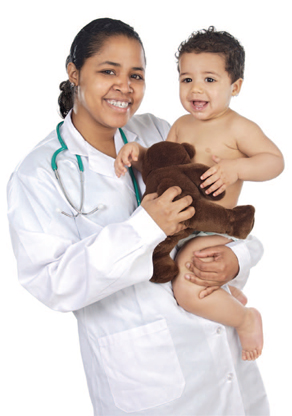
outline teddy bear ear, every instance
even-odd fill
[[[194,146],[188,143],[182,143],[182,145],[185,149],[189,155],[190,158],[192,159],[195,155],[195,150]]]

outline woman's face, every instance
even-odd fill
[[[105,41],[103,47],[94,55],[86,60],[80,71],[75,71],[77,77],[75,83],[78,87],[74,102],[74,112],[77,117],[85,122],[94,123],[101,126],[111,128],[116,128],[124,126],[137,110],[140,105],[144,95],[145,87],[145,59],[143,50],[140,44],[137,40],[128,38],[124,36],[114,36]]]

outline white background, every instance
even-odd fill
[[[58,84],[66,78],[65,61],[75,34],[88,22],[99,17],[111,17],[121,19],[133,26],[142,38],[147,56],[147,92],[143,103],[138,112],[150,112],[171,122],[184,113],[178,97],[178,78],[174,54],[180,42],[189,36],[193,31],[213,25],[219,30],[227,30],[240,40],[246,51],[246,64],[245,79],[240,96],[233,100],[231,107],[259,124],[267,135],[278,145],[285,155],[286,169],[280,177],[270,182],[245,184],[240,203],[252,203],[256,208],[256,224],[253,232],[265,245],[265,254],[261,262],[252,272],[245,291],[249,299],[249,304],[258,307],[262,313],[264,323],[265,343],[264,351],[258,362],[269,397],[273,416],[292,414],[291,399],[291,339],[290,310],[292,294],[289,241],[291,233],[291,185],[289,179],[291,175],[291,23],[286,1],[199,1],[120,1],[66,0],[49,2],[17,0],[5,3],[0,12],[1,52],[1,231],[2,235],[0,310],[1,322],[0,369],[1,387],[0,414],[7,416],[26,414],[33,416],[81,416],[93,415],[79,352],[76,322],[73,314],[63,314],[51,311],[32,297],[18,284],[16,265],[11,248],[6,217],[6,184],[17,163],[54,128],[59,119],[57,108]]]

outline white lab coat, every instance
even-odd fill
[[[119,179],[114,174],[114,160],[91,147],[74,128],[69,114],[61,128],[61,134],[69,150],[61,154],[58,159],[60,173],[70,196],[78,207],[80,194],[80,186],[75,154],[82,155],[85,171],[85,210],[89,211],[99,204],[103,204],[105,208],[90,216],[80,216],[74,219],[61,215],[60,210],[71,212],[51,169],[51,157],[59,145],[55,131],[37,146],[22,162],[14,172],[8,186],[9,218],[12,241],[17,260],[20,283],[34,296],[49,307],[58,311],[73,311],[77,318],[82,356],[95,416],[121,416],[126,414],[154,416],[242,416],[269,416],[266,395],[256,362],[242,362],[240,345],[235,330],[190,314],[178,306],[173,296],[171,283],[157,284],[149,282],[152,272],[152,253],[155,246],[165,238],[164,234],[142,207],[138,207],[129,174]],[[166,122],[148,114],[133,117],[124,130],[129,142],[135,140],[147,146],[166,138],[170,126]],[[250,268],[257,263],[262,254],[262,246],[256,238],[250,238],[246,241],[231,244],[240,262],[240,273],[235,282],[239,286],[243,286]],[[120,149],[123,144],[119,131],[115,136],[116,150]],[[136,172],[142,192],[144,187],[140,174]]]

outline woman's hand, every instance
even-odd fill
[[[158,197],[157,193],[149,194],[144,197],[141,203],[141,205],[164,232],[168,236],[176,233],[186,228],[183,222],[191,218],[195,213],[195,208],[191,206],[192,200],[192,196],[186,196],[178,200],[172,201],[182,192],[181,188],[175,186],[166,190],[162,195]]]
[[[197,252],[194,252],[194,256],[191,263],[187,263],[187,268],[192,272],[185,275],[186,279],[206,288],[200,293],[200,298],[204,297],[221,287],[222,285],[227,283],[237,276],[239,269],[238,259],[232,250],[228,247],[224,245],[220,245],[218,246],[206,248]],[[200,259],[209,258],[209,262],[205,262]]]

